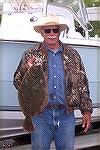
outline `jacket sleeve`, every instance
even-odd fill
[[[82,114],[87,111],[91,112],[91,114],[93,110],[92,107],[92,100],[90,98],[90,94],[88,81],[84,67],[83,63],[80,57],[80,76],[78,84],[79,84],[80,99],[81,99],[79,108]]]
[[[25,53],[24,53],[20,62],[14,74],[13,83],[13,84],[16,88],[18,91],[20,87],[24,76],[26,71],[28,70],[27,66],[27,62],[26,58]]]

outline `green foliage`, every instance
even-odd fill
[[[100,5],[100,0],[84,0],[86,7],[99,7]]]
[[[100,21],[90,21],[90,23],[91,23],[93,27],[93,31],[89,32],[89,35],[92,36],[98,35],[100,38]],[[86,7],[100,7],[100,0],[84,0]]]
[[[0,13],[0,25],[1,23],[2,15]]]
[[[93,31],[89,32],[89,35],[93,37],[93,36],[98,35],[99,38],[100,36],[100,21],[92,21],[90,22],[93,27]]]

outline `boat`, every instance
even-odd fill
[[[100,123],[100,38],[96,34],[93,38],[89,36],[89,32],[93,30],[93,25],[88,21],[95,17],[91,17],[90,8],[86,8],[83,0],[68,0],[67,2],[64,0],[37,0],[39,1],[33,0],[13,0],[7,1],[3,0],[0,4],[0,12],[2,16],[0,27],[0,48],[1,46],[0,53],[0,73],[1,71],[0,78],[0,109],[1,113],[0,118],[0,139],[10,138],[28,134],[27,132],[23,131],[23,122],[24,116],[19,106],[17,94],[17,91],[13,85],[13,75],[16,68],[24,51],[29,48],[35,46],[38,42],[44,41],[40,34],[36,33],[33,29],[34,25],[38,19],[46,14],[54,14],[58,16],[62,19],[62,22],[67,23],[69,27],[68,31],[61,32],[60,39],[63,43],[70,45],[77,50],[80,54],[85,65],[86,71],[88,77],[90,90],[90,95],[93,102],[93,106],[92,123],[96,124]],[[76,122],[76,127],[79,127],[82,124],[81,119],[81,114],[79,110],[75,110]],[[81,28],[84,33],[84,36],[80,30],[76,30],[75,21],[79,24]],[[78,129],[80,128],[77,128],[77,132],[79,132]],[[97,16],[96,19],[97,21]],[[93,12],[92,15],[93,16]],[[95,130],[95,126],[94,129]]]

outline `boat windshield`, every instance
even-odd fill
[[[48,2],[54,3],[67,6],[71,7],[76,13],[79,11],[79,5],[78,0],[48,0]]]
[[[59,5],[62,6],[69,8],[72,12],[75,18],[81,26],[82,26],[84,30],[91,30],[92,28],[92,27],[88,20],[88,17],[85,5],[84,0],[48,0],[49,3],[54,3]]]

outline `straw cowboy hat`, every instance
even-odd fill
[[[60,27],[60,32],[64,31],[67,27],[68,29],[68,27],[65,23],[61,23],[61,20],[63,19],[61,19],[58,17],[54,15],[46,15],[48,16],[41,17],[41,19],[36,22],[34,26],[34,30],[39,33],[41,33],[42,27],[53,25],[56,25]],[[63,22],[64,22],[65,21],[63,21]]]

